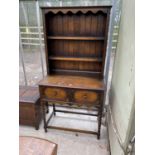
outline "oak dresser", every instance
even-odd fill
[[[96,134],[99,140],[100,136],[100,131],[102,114],[104,103],[104,93],[105,89],[104,76],[103,78],[104,71],[106,52],[107,43],[110,12],[111,7],[97,6],[89,7],[42,7],[42,13],[43,17],[45,48],[47,71],[47,75],[39,82],[39,86],[40,96],[42,107],[44,119],[44,126],[46,133],[48,128],[53,128],[57,129],[82,132]],[[57,105],[65,106],[70,107],[83,108],[87,109],[96,110],[96,113],[90,113],[74,112],[77,114],[82,114],[86,115],[97,116],[98,120],[98,127],[97,131],[89,131],[52,126],[48,125],[51,118],[56,112],[60,112],[73,113],[73,111],[62,111],[56,109]],[[47,103],[53,106],[53,112],[50,117],[46,120],[45,107]]]

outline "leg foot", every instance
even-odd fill
[[[44,127],[44,130],[47,134],[47,129],[48,128]]]
[[[100,137],[100,133],[97,134],[97,138],[99,141]]]
[[[39,126],[35,126],[35,129],[38,130],[39,130]]]
[[[42,102],[42,109],[43,115],[44,127],[45,132],[47,132],[47,128],[46,119],[45,107],[47,107],[47,102],[45,103],[46,102]]]

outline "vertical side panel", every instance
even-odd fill
[[[49,70],[48,57],[48,53],[47,42],[47,38],[46,33],[47,35],[46,27],[46,23],[45,18],[48,18],[44,16],[46,15],[45,14],[43,9],[42,8],[42,13],[43,25],[44,37],[45,49],[46,63],[47,70],[47,74],[50,74]]]

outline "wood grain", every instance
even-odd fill
[[[99,80],[94,78],[86,77],[77,76],[61,75],[54,75],[52,76],[47,76],[42,80],[39,82],[40,87],[41,86],[48,86],[59,87],[74,88],[93,90],[104,90],[105,88],[104,84],[102,80]]]
[[[32,103],[36,103],[39,99],[40,97],[38,87],[33,87],[29,86],[28,88],[26,85],[24,93],[21,93],[20,94],[19,98],[20,102]],[[21,91],[23,92],[23,90]]]
[[[97,8],[90,7],[82,8],[78,11],[74,12],[74,11],[80,9],[72,7],[73,8],[64,8],[60,10],[53,7],[53,12],[52,10],[46,13],[47,7],[44,11],[46,23],[44,24],[46,28],[45,39],[47,38],[47,61],[47,65],[49,74],[53,74],[52,69],[63,69],[89,71],[101,71],[100,77],[104,73],[104,69],[101,69],[101,67],[104,67],[106,50],[105,45],[105,35],[106,37],[108,32],[106,28],[108,20],[107,16],[109,16],[108,12],[109,8],[101,7],[95,7]],[[68,60],[69,62],[61,63],[62,59],[53,59],[58,61],[50,62],[51,56],[62,57],[66,56],[71,57],[75,57],[72,63],[69,58]],[[80,57],[97,57],[102,60],[102,64],[100,64],[101,60],[94,64],[87,63],[86,59],[77,59]],[[74,61],[80,60],[81,63],[78,64]],[[67,61],[67,59],[63,59],[63,60]],[[107,11],[100,11],[105,10]]]
[[[102,59],[100,58],[88,58],[80,57],[82,58],[76,57],[60,57],[54,56],[50,56],[49,59],[52,60],[57,60],[70,61],[79,61],[86,62],[84,61],[89,62],[102,62]]]
[[[43,20],[45,40],[47,68],[48,74],[39,83],[39,88],[41,97],[44,122],[44,126],[45,132],[47,132],[47,128],[51,128],[48,124],[51,117],[46,122],[45,109],[44,105],[48,102],[55,103],[52,105],[56,105],[59,103],[65,105],[67,104],[69,108],[73,105],[80,106],[85,106],[88,108],[97,108],[98,112],[98,131],[93,133],[97,134],[97,138],[99,139],[100,135],[102,112],[104,104],[104,92],[106,88],[104,82],[104,68],[105,64],[108,30],[109,21],[110,13],[110,7],[104,6],[95,6],[83,7],[42,7],[43,16]],[[63,128],[57,127],[57,129],[65,129]],[[55,113],[58,110],[54,110]],[[76,130],[70,129],[68,129],[74,131]]]
[[[81,91],[76,91],[74,94],[74,96],[75,102],[80,103],[85,103],[83,104],[88,103],[93,103],[94,104],[99,98],[97,93],[96,92],[84,91],[83,91],[79,90]]]
[[[40,97],[38,87],[24,86],[20,86],[19,91],[19,124],[22,125],[29,125],[34,126],[37,130],[39,127],[39,126],[41,119],[42,115],[41,112],[40,101]]]
[[[93,37],[89,36],[90,37],[82,36],[48,36],[48,39],[52,39],[61,40],[104,40],[104,37],[95,37],[91,36]]]
[[[65,101],[67,97],[67,96],[66,92],[62,89],[56,88],[46,88],[44,92],[45,93],[45,97],[57,100],[64,100]]]

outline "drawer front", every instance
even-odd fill
[[[75,102],[80,103],[95,103],[93,104],[97,103],[98,99],[99,100],[98,94],[96,92],[88,91],[83,91],[79,90],[81,91],[76,91],[74,94],[74,98]]]
[[[57,100],[66,101],[67,99],[67,95],[65,91],[65,90],[57,88],[47,88],[45,89],[44,90],[44,96],[49,99]]]

